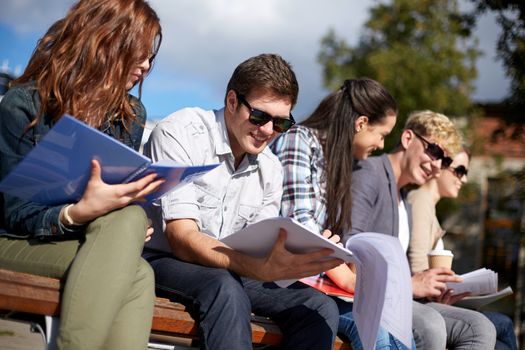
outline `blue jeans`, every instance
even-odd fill
[[[286,288],[281,288],[272,282],[263,282],[241,277],[228,270],[203,266],[184,262],[170,256],[164,256],[157,259],[149,259],[155,273],[156,287],[159,294],[186,305],[199,324],[200,349],[227,350],[236,349],[252,349],[250,318],[252,311],[259,316],[269,317],[279,326],[283,334],[282,349],[332,349],[337,331],[338,317],[337,305],[332,299],[301,283],[296,283]]]
[[[356,324],[352,314],[353,303],[346,302],[339,298],[335,297],[334,298],[339,309],[339,322],[338,333],[344,335],[350,340],[353,350],[364,350],[360,340]],[[407,347],[396,338],[387,332],[384,328],[380,327],[378,333],[375,346],[376,350],[387,350],[392,349],[403,350],[407,350]],[[416,346],[414,340],[412,340],[412,349],[415,350]]]
[[[495,350],[517,350],[517,343],[512,320],[506,315],[497,312],[493,312],[483,311],[482,314],[486,316],[494,325],[496,329],[496,345]]]

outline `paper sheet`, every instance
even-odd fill
[[[479,296],[472,296],[466,297],[455,303],[454,306],[457,306],[472,309],[478,309],[485,305],[487,305],[497,300],[509,295],[513,293],[512,289],[510,286],[495,293]]]
[[[346,244],[347,248],[352,251],[357,260],[357,277],[353,311],[362,344],[365,349],[374,349],[378,330],[380,325],[411,349],[412,331],[412,290],[411,277],[407,259],[399,241],[397,238],[377,233],[360,233],[350,238]]]

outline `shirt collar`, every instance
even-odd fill
[[[224,117],[224,108],[218,110],[214,110],[215,115],[217,123],[217,127],[212,135],[215,146],[215,151],[217,155],[221,155],[232,154],[232,151],[230,146],[229,139]]]

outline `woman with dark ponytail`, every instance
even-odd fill
[[[351,228],[351,183],[354,160],[366,159],[373,151],[384,148],[384,139],[394,127],[397,114],[397,105],[394,99],[379,82],[367,78],[346,80],[341,88],[325,97],[312,114],[306,120],[292,128],[275,141],[272,147],[283,165],[284,175],[281,215],[292,217],[316,232],[328,230],[333,234],[341,236]],[[363,349],[352,314],[352,304],[335,297],[340,310],[339,332],[349,338],[353,349]],[[355,287],[355,275],[350,266],[344,264],[325,273],[341,288],[353,292]],[[404,348],[402,344],[381,328],[376,341],[376,349]]]

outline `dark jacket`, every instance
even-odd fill
[[[29,83],[15,86],[8,91],[0,102],[0,179],[4,178],[40,140],[54,124],[48,115],[44,115],[34,127],[26,130],[27,125],[36,118],[39,113],[41,104],[38,92],[33,84]],[[46,238],[63,234],[68,231],[59,223],[59,214],[63,205],[52,207],[24,200],[8,195],[0,194],[0,209],[2,214],[0,218],[0,228],[13,236]],[[127,131],[121,121],[115,121],[102,126],[101,131],[119,140],[136,150],[140,147],[146,116],[145,109],[139,100],[130,95],[137,119],[130,128],[130,132]]]

